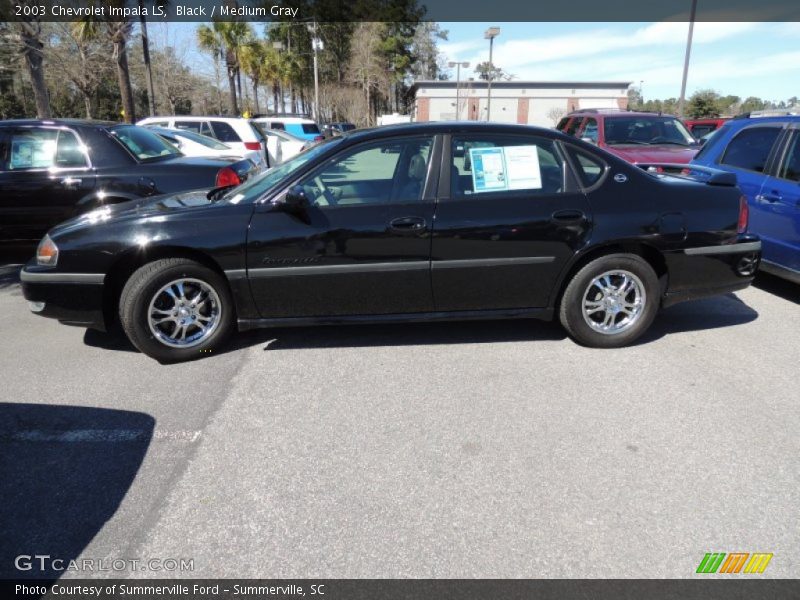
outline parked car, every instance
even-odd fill
[[[253,122],[254,127],[258,129],[267,141],[267,146],[270,157],[270,165],[274,166],[280,164],[298,154],[314,143],[304,139],[298,138],[282,130],[265,128],[261,123]]]
[[[761,237],[763,245],[763,258],[760,269],[800,283],[800,116],[783,115],[778,117],[735,118],[714,133],[692,162],[693,165],[708,166],[736,174],[739,186],[747,199],[750,213],[750,230]]]
[[[708,134],[718,129],[727,122],[730,118],[721,117],[716,118],[684,119],[684,123],[689,130],[696,139],[701,140]]]
[[[184,129],[170,129],[157,126],[146,125],[146,127],[175,146],[186,156],[203,156],[241,159],[246,158],[257,164],[261,152],[251,151],[244,152],[244,156],[236,154],[236,150],[227,145],[213,138]]]
[[[75,120],[13,120],[0,123],[0,241],[39,240],[46,231],[58,223],[77,214],[97,208],[138,198],[193,189],[237,185],[256,172],[254,164],[246,159],[198,158],[185,157],[176,148],[148,129],[131,125]]]
[[[607,109],[581,109],[573,112],[561,119],[557,127],[559,131],[597,145],[633,164],[643,163],[647,164],[660,163],[685,164],[691,160],[700,147],[697,141],[680,120],[673,116],[654,113],[637,112]]]
[[[322,126],[322,131],[323,135],[326,139],[333,136],[338,135],[357,128],[354,124],[347,122],[330,122],[332,123],[327,123]]]
[[[237,117],[207,116],[161,116],[142,119],[136,124],[142,126],[155,126],[192,131],[216,139],[232,148],[240,156],[251,158],[255,161],[258,169],[262,170],[271,167],[268,158],[266,145],[260,132],[252,126],[248,119]]]
[[[265,129],[279,130],[284,131],[298,138],[309,141],[318,142],[323,140],[324,138],[317,124],[311,119],[303,115],[273,115],[271,116],[257,116],[252,119],[261,125]]]
[[[330,139],[230,191],[191,192],[115,207],[71,220],[51,230],[21,274],[23,292],[33,312],[69,323],[102,329],[116,316],[135,347],[161,361],[192,359],[219,347],[233,329],[313,324],[525,317],[558,318],[575,340],[592,347],[617,347],[632,343],[648,329],[659,307],[694,298],[740,290],[750,284],[760,255],[760,240],[747,232],[746,206],[731,174],[700,168],[706,179],[652,174],[593,146],[550,130],[516,125],[440,122],[361,130]]]

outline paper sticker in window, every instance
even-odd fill
[[[11,155],[10,158],[10,169],[41,168],[46,168],[52,166],[55,152],[56,144],[55,140],[44,140],[32,138],[12,139]]]
[[[533,145],[480,148],[473,148],[469,150],[472,169],[473,187],[475,193],[495,191],[530,189],[542,189],[541,172],[537,146]]]

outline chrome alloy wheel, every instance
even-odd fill
[[[188,348],[200,344],[213,334],[220,322],[222,314],[222,306],[218,295],[214,289],[202,280],[185,278],[170,282],[155,293],[148,307],[148,322],[150,330],[158,341],[167,346],[177,348]]]
[[[593,279],[587,287],[582,299],[582,314],[587,324],[596,331],[608,335],[613,335],[621,333],[632,327],[639,319],[643,313],[646,301],[646,295],[644,286],[641,280],[631,272],[623,270],[612,270],[601,274]]]

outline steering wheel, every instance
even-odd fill
[[[333,193],[326,187],[321,178],[321,176],[314,177],[314,182],[321,195],[324,197],[328,204],[334,206],[338,204],[338,201]]]

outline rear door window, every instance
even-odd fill
[[[222,121],[211,121],[211,126],[214,133],[214,137],[223,142],[241,142],[242,140],[231,125]]]
[[[782,165],[779,170],[779,177],[791,181],[800,182],[800,133],[795,132],[790,146]]]
[[[319,127],[314,123],[302,123],[302,129],[303,133],[308,134],[319,134],[320,132]]]
[[[3,151],[5,167],[8,170],[85,168],[89,166],[85,148],[73,132],[64,130],[41,128],[17,129],[10,136],[6,147]]]
[[[725,150],[720,162],[726,165],[760,173],[764,172],[768,157],[781,131],[780,127],[750,127],[739,132],[731,141]]]
[[[450,173],[451,185],[451,196],[456,199],[481,196],[488,193],[516,194],[522,192],[533,194],[552,194],[563,192],[563,165],[552,141],[538,136],[477,135],[473,136],[454,136],[452,141]]]

